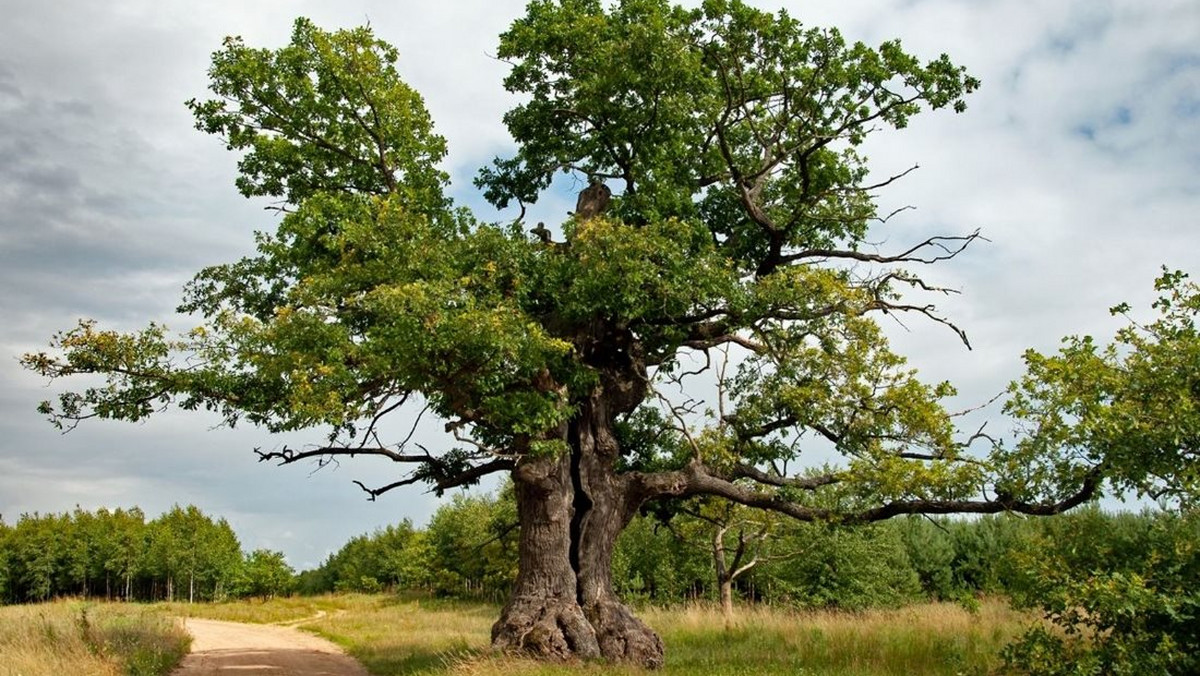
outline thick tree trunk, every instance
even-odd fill
[[[612,585],[611,562],[617,536],[629,522],[637,505],[625,480],[614,472],[619,449],[611,431],[612,419],[599,392],[582,406],[564,434],[571,452],[556,458],[524,458],[513,473],[521,527],[519,571],[513,594],[492,631],[493,645],[498,649],[560,659],[599,658],[656,668],[663,664],[663,642],[617,598]]]
[[[614,471],[620,448],[612,432],[611,417],[602,398],[596,397],[582,408],[580,418],[572,427],[571,442],[573,450],[578,449],[578,460],[576,494],[578,537],[576,541],[581,604],[596,630],[602,653],[606,658],[656,668],[663,663],[663,646],[660,638],[634,615],[617,597],[613,588],[611,566],[616,539],[628,524],[638,505],[630,494],[628,483]]]
[[[496,649],[530,654],[539,657],[562,659],[599,657],[601,653],[594,631],[578,602],[576,574],[570,562],[572,513],[571,457],[524,459],[512,473],[521,527],[519,546],[519,571],[511,597],[492,629],[492,642]]]

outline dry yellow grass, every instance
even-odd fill
[[[322,611],[329,613],[347,607],[353,597],[346,596],[324,595],[325,596],[275,598],[265,602],[258,599],[235,600],[218,603],[202,603],[190,604],[185,602],[157,603],[154,607],[169,615],[180,617],[194,617],[206,619],[264,624],[292,622],[312,617]]]
[[[640,615],[664,637],[668,661],[661,674],[757,675],[777,673],[819,676],[948,675],[984,673],[998,665],[997,653],[1030,619],[999,601],[985,601],[975,613],[953,604],[924,604],[896,610],[855,613],[831,612],[798,612],[766,608],[741,608],[733,625],[728,630],[718,609],[707,606],[667,609],[645,609]],[[464,676],[550,675],[563,673],[563,667],[492,654],[487,650],[490,626],[500,610],[495,606],[363,596],[343,598],[344,612],[304,625],[338,642],[378,676],[401,674],[442,674]],[[574,665],[579,674],[639,674],[640,670],[601,664]]]
[[[0,676],[116,676],[120,674],[139,676],[155,676],[167,673],[186,653],[190,639],[171,618],[141,606],[62,601],[32,606],[12,606],[0,608]]]
[[[76,626],[73,614],[66,612],[64,604],[0,608],[0,676],[56,676],[64,674],[93,674],[97,676],[115,676],[121,673],[120,665],[109,658],[95,654],[83,640]]]

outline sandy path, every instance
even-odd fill
[[[332,643],[289,626],[256,625],[190,618],[183,623],[194,638],[191,652],[171,676],[210,676],[218,674],[300,676],[369,676],[366,670]]]

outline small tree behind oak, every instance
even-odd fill
[[[662,643],[613,592],[610,565],[615,539],[643,503],[706,494],[800,519],[868,522],[910,513],[993,512],[1057,513],[1091,498],[1102,483],[1104,467],[1079,464],[1047,447],[1035,481],[1000,448],[990,457],[970,457],[940,402],[952,387],[923,385],[889,349],[873,317],[882,313],[922,315],[952,327],[922,295],[939,294],[910,268],[952,258],[978,235],[934,237],[888,252],[875,249],[867,233],[885,221],[874,196],[905,173],[873,179],[858,149],[870,133],[902,127],[922,109],[965,109],[963,97],[979,84],[945,56],[923,63],[892,41],[873,48],[733,0],[706,0],[698,10],[676,7],[663,0],[534,0],[500,40],[498,56],[512,66],[504,85],[524,102],[504,116],[517,150],[480,173],[476,184],[497,208],[534,203],[558,171],[573,174],[590,189],[577,212],[556,228],[483,223],[450,203],[439,164],[447,151],[419,97],[396,73],[397,52],[365,28],[326,33],[302,18],[283,49],[254,49],[231,37],[212,58],[210,99],[189,102],[199,127],[241,153],[237,186],[245,196],[270,198],[282,214],[277,231],[259,234],[256,255],[200,271],[186,289],[180,310],[202,318],[199,326],[179,336],[156,324],[134,333],[107,332],[88,320],[54,338],[53,352],[26,355],[24,365],[53,379],[86,372],[107,376],[105,385],[63,394],[41,408],[62,426],[92,417],[140,420],[171,402],[279,431],[324,428],[324,441],[260,454],[283,463],[356,455],[376,455],[412,469],[389,484],[363,486],[372,499],[398,486],[427,483],[440,492],[500,471],[512,475],[520,524],[519,575],[492,635],[495,647],[550,657],[603,657],[657,667],[663,660]],[[738,370],[722,412],[665,416],[669,379],[699,378],[711,350],[733,349]],[[442,449],[384,435],[384,420],[416,418],[424,410],[441,417],[451,438]]]

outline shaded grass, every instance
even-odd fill
[[[667,652],[666,665],[658,674],[703,674],[722,676],[778,673],[841,676],[941,675],[984,674],[998,666],[998,650],[1026,626],[1030,617],[1012,610],[1001,601],[987,601],[974,613],[954,604],[924,604],[896,610],[855,613],[829,612],[794,612],[762,608],[741,610],[734,625],[726,630],[719,609],[703,606],[674,609],[646,609],[641,616],[663,636]],[[370,596],[343,597],[344,611],[304,625],[340,644],[377,676],[404,674],[437,674],[481,676],[562,674],[563,666],[492,654],[488,650],[490,628],[500,609],[490,605]],[[641,674],[642,670],[596,663],[575,665],[575,672],[583,674]]]
[[[0,608],[0,676],[62,676],[80,674],[100,676],[157,676],[168,673],[187,654],[191,639],[172,618],[145,606],[61,601],[33,606],[12,606]]]

